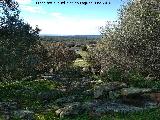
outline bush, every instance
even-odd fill
[[[76,60],[76,52],[73,50],[69,50],[69,48],[62,43],[54,43],[44,42],[42,43],[48,51],[47,58],[48,61],[47,65],[48,69],[54,68],[52,69],[57,70],[58,70],[66,68],[73,63],[74,60]]]
[[[77,53],[76,56],[76,58],[78,58],[82,59],[82,56],[81,55]]]
[[[0,4],[2,7],[2,13],[0,17],[0,80],[4,81],[7,80],[19,80],[23,78],[23,77],[32,76],[36,76],[40,71],[40,69],[38,69],[39,63],[43,62],[43,58],[42,56],[46,50],[42,49],[43,47],[39,42],[39,35],[38,35],[40,30],[39,30],[37,26],[34,30],[29,24],[23,22],[23,20],[19,18],[20,11],[18,9],[18,4],[14,3],[15,8],[9,9],[8,9],[6,4],[2,2]]]
[[[82,51],[87,51],[87,46],[86,45],[81,47]]]
[[[123,81],[123,76],[121,70],[120,72],[120,68],[119,70],[116,66],[114,67],[112,67],[106,74],[107,80],[112,81]]]
[[[145,0],[142,0],[138,2],[138,1],[132,2],[134,1],[130,1],[125,5],[124,5],[120,11],[119,18],[120,23],[111,25],[112,24],[107,24],[106,27],[101,29],[101,30],[103,37],[102,41],[99,42],[96,48],[97,49],[92,50],[90,59],[96,63],[94,64],[99,64],[101,65],[101,69],[107,71],[114,66],[120,67],[126,74],[130,70],[136,70],[142,74],[144,76],[148,76],[146,75],[151,74],[154,76],[158,78],[160,78],[160,41],[159,43],[160,37],[160,18],[158,8],[159,4],[159,0],[153,0],[149,1]]]

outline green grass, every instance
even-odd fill
[[[160,108],[155,108],[157,109],[153,109],[142,111],[144,112],[139,112],[129,113],[125,115],[123,115],[119,113],[118,113],[111,115],[107,115],[103,116],[100,120],[113,120],[111,119],[118,120],[159,120],[160,118],[160,113],[159,115],[160,111]]]
[[[76,59],[73,65],[76,67],[87,67],[91,65],[86,61],[82,59]]]
[[[38,95],[39,93],[43,93],[52,91],[58,86],[56,82],[45,80],[33,80],[35,81],[30,81],[16,82],[5,84],[1,83],[0,88],[0,101],[13,101],[18,102],[19,106],[24,109],[27,108],[36,110],[39,109],[43,108],[43,99],[40,99]]]
[[[43,99],[42,99],[36,96],[40,93],[51,92],[53,91],[61,85],[60,83],[48,80],[34,80],[32,81],[19,81],[7,83],[1,83],[0,81],[0,102],[3,101],[17,101],[20,105],[21,109],[26,109],[33,110],[35,113],[35,119],[38,120],[160,120],[160,108],[146,110],[142,112],[129,113],[124,115],[119,113],[107,113],[103,115],[96,117],[86,113],[75,117],[71,119],[72,118],[65,118],[61,119],[57,116],[55,114],[55,108],[51,106],[54,105],[54,100],[64,96],[64,94],[58,94],[52,97],[51,96],[51,101],[47,101],[47,103],[44,103]],[[135,74],[134,74],[130,76],[130,82],[129,80],[130,85],[137,87],[158,88],[160,88],[160,82],[158,81],[145,81],[145,79],[141,76],[139,76]],[[71,70],[67,72],[63,71],[62,74],[66,77],[68,76],[75,81],[82,77],[79,70],[75,70],[71,69]],[[90,100],[93,97],[89,96],[83,96],[83,102]],[[98,76],[92,76],[93,79],[99,80],[101,78]],[[4,120],[1,114],[0,115],[0,120]],[[74,96],[76,92],[74,89]],[[12,120],[17,120],[16,118]],[[78,63],[79,64],[82,66],[82,64]],[[75,75],[72,73],[75,72]]]
[[[43,101],[40,100],[35,97],[36,95],[37,94],[41,92],[48,92],[55,89],[57,86],[58,88],[58,84],[52,81],[44,80],[36,80],[34,81],[17,82],[11,83],[6,84],[0,83],[0,96],[1,94],[0,100],[3,101],[7,101],[19,99],[22,109],[28,108],[29,109],[33,109],[35,112],[35,116],[36,120],[93,120],[97,118],[86,114],[84,114],[71,119],[72,118],[65,118],[61,119],[56,116],[53,108],[46,112],[44,107]],[[101,120],[159,120],[160,118],[160,108],[156,109],[146,110],[144,112],[128,113],[130,114],[123,115],[119,113],[117,113],[109,114],[109,113],[99,117],[96,119]],[[0,120],[3,120],[1,116],[0,114]]]
[[[82,50],[77,53],[80,54],[82,57],[82,59],[77,58],[74,63],[73,66],[78,67],[87,67],[91,65],[86,61],[86,56],[87,58],[88,54],[86,51],[82,51]]]
[[[73,118],[65,118],[61,119],[56,117],[56,115],[52,112],[54,111],[47,112],[49,113],[36,114],[36,120],[159,120],[160,118],[160,108],[156,109],[154,109],[146,110],[142,112],[137,112],[124,114],[118,113],[108,113],[102,116],[97,116],[99,117],[92,116],[86,113],[75,117]]]
[[[89,54],[85,51],[80,50],[78,53],[81,55],[84,60],[88,55]]]
[[[146,78],[141,75],[137,73],[135,73],[131,74],[128,78],[129,78],[129,81],[128,81],[131,86],[143,88],[150,88],[156,90],[160,90],[160,80],[150,80],[144,79]]]

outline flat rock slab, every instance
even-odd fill
[[[104,85],[105,91],[117,90],[123,88],[127,87],[126,83],[116,82],[110,82]]]
[[[93,102],[88,102],[84,104],[86,105],[82,106],[86,108],[87,106],[88,111],[93,112],[96,114],[104,114],[108,112],[115,112],[124,113],[133,112],[142,111],[149,108],[156,108],[157,106],[152,102],[147,102],[145,106],[146,107],[138,107],[131,105],[124,104],[120,102],[115,102],[117,101],[113,102],[112,101],[104,102],[100,102],[102,101],[98,102],[92,101]]]
[[[140,94],[147,93],[152,91],[152,89],[142,88],[136,88],[133,87],[129,88],[122,88],[121,91],[121,95],[128,96],[126,95]]]
[[[102,105],[97,107],[96,109],[95,107],[95,112],[98,113],[102,114],[108,112],[118,112],[122,113],[131,112],[139,111],[143,110],[143,108],[132,106],[127,105],[118,103],[110,102],[109,102],[102,104]]]
[[[60,108],[59,108],[55,111],[56,115],[60,117],[61,118],[62,118],[66,116],[71,117],[72,115],[76,115],[76,116],[81,114],[85,112],[86,112],[90,114],[90,113],[96,116],[98,115],[102,115],[107,113],[111,113],[118,112],[124,114],[122,113],[126,113],[133,112],[142,111],[149,108],[155,108],[157,107],[154,103],[150,102],[146,103],[145,107],[137,107],[132,105],[128,105],[120,102],[121,101],[108,101],[96,100],[92,100],[94,101],[83,102],[85,103],[76,102],[70,103],[65,105],[64,107]]]
[[[127,87],[126,83],[116,82],[108,82],[108,83],[100,85],[95,87],[94,94],[94,98],[98,98],[104,94],[105,93],[109,93],[111,91],[119,90],[123,88],[126,88]]]

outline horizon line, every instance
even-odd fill
[[[69,35],[63,34],[38,34],[41,36],[88,36],[86,35],[90,36],[88,35],[92,36],[96,35],[94,36],[100,36],[100,34],[87,34],[83,35],[85,34],[79,34],[71,35],[67,34]]]

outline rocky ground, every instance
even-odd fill
[[[41,101],[43,105],[42,109],[29,107],[24,109],[21,104],[19,106],[19,101],[15,99],[8,101],[4,101],[0,102],[0,110],[3,116],[6,120],[14,118],[27,119],[31,120],[34,119],[34,116],[37,111],[44,111],[42,112],[53,110],[57,117],[63,118],[64,117],[72,117],[80,115],[86,113],[95,118],[103,115],[107,113],[111,113],[118,112],[124,114],[129,112],[142,111],[146,109],[154,108],[158,108],[158,101],[160,96],[157,97],[153,95],[152,89],[145,88],[141,88],[129,87],[126,83],[118,82],[104,82],[100,80],[95,80],[87,76],[81,75],[77,76],[73,76],[73,73],[67,73],[67,77],[61,74],[51,75],[47,75],[43,76],[44,80],[43,81],[47,80],[56,82],[57,87],[49,91],[42,91],[35,93],[34,92],[31,87],[27,87],[27,89],[19,91],[20,92],[24,92],[24,94],[30,93],[29,97],[37,99]]]

